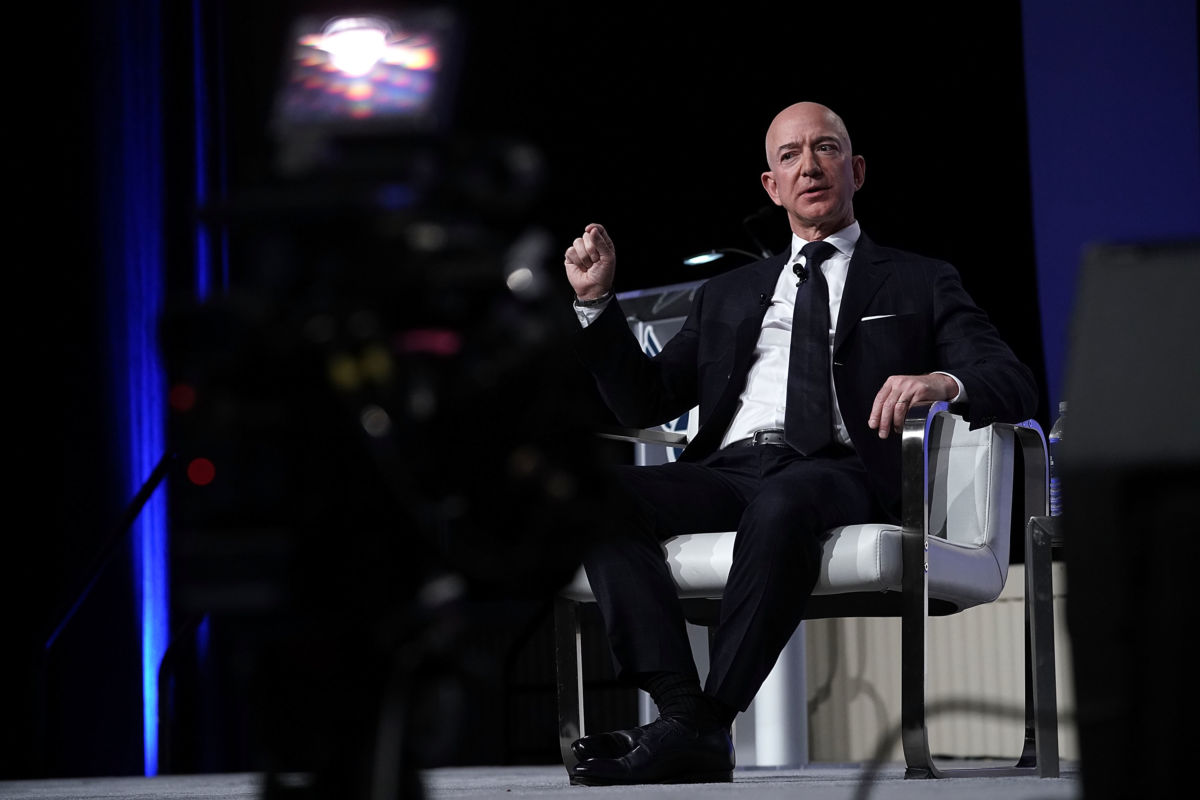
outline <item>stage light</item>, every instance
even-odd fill
[[[769,252],[764,255],[756,254],[748,251],[735,248],[720,248],[701,253],[688,257],[683,260],[684,264],[690,266],[697,266],[709,263],[722,258],[728,254],[735,254],[742,255],[754,260],[769,256]]]
[[[683,260],[684,264],[690,266],[699,266],[723,258],[723,254],[715,250],[711,250],[688,257]]]

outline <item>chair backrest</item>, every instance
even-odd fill
[[[928,509],[930,534],[962,546],[988,548],[995,558],[1001,576],[1006,576],[1009,559],[1014,473],[1014,433],[1008,426],[988,426],[972,430],[966,421],[954,415],[938,414],[931,424],[928,446]]]

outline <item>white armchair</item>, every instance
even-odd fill
[[[1036,421],[990,426],[974,430],[944,402],[915,406],[908,414],[902,434],[902,524],[879,523],[845,526],[831,530],[825,544],[820,576],[806,608],[806,618],[862,616],[898,616],[902,617],[901,702],[902,745],[909,777],[1033,774],[1049,778],[1059,774],[1051,597],[1049,540],[1026,534],[1026,730],[1023,754],[1013,767],[944,769],[935,764],[929,746],[926,713],[926,629],[929,616],[955,613],[997,599],[1007,580],[1014,508],[1021,531],[1031,517],[1046,515],[1048,491],[1046,442]],[[712,626],[732,559],[734,532],[681,535],[664,542],[664,552],[690,622]],[[556,600],[555,615],[560,747],[568,773],[576,762],[569,744],[585,733],[578,605],[595,601],[582,569]],[[685,437],[655,432],[642,435],[630,431],[618,436],[666,444],[684,444]],[[1014,472],[1018,448],[1023,466],[1019,481]]]

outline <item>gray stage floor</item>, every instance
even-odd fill
[[[955,778],[939,780],[904,780],[901,765],[886,765],[875,774],[872,782],[863,781],[868,771],[862,766],[819,764],[800,769],[743,768],[736,771],[733,784],[680,785],[643,787],[570,787],[561,766],[443,768],[422,773],[423,800],[482,800],[489,798],[555,800],[587,800],[591,798],[619,798],[623,800],[666,800],[670,798],[712,800],[735,798],[742,800],[868,800],[1081,800],[1078,772],[1071,764],[1064,765],[1062,777],[1051,779],[1024,777]],[[256,800],[261,794],[259,775],[232,775],[161,776],[154,778],[101,778],[0,782],[0,799],[15,800]]]

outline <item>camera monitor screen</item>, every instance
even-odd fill
[[[288,46],[288,62],[274,112],[275,133],[284,138],[316,133],[344,135],[388,133],[436,133],[446,128],[451,102],[451,73],[455,56],[455,23],[448,10],[428,10],[329,17],[304,16],[294,23]]]

